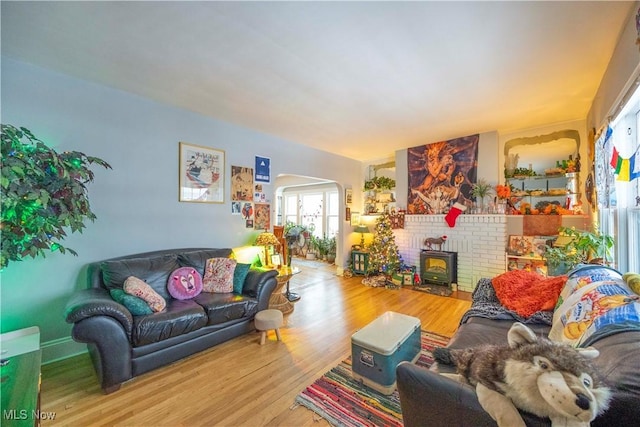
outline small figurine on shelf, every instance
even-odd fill
[[[417,272],[414,274],[413,283],[414,281],[414,286],[417,286],[421,284],[421,280],[420,276]]]

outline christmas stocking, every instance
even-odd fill
[[[468,208],[464,205],[456,202],[451,208],[445,217],[445,220],[449,226],[449,227],[453,228],[455,225],[457,217]]]

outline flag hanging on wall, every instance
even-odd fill
[[[612,148],[612,153],[610,162],[610,166],[614,169],[614,173],[617,175],[616,180],[623,182],[628,182],[640,177],[640,159],[638,158],[640,149],[636,149],[636,152],[629,158],[623,158],[614,145]],[[612,132],[612,128],[608,126],[603,143],[603,147],[609,142]]]
[[[621,156],[615,147],[613,147],[613,152],[610,164],[614,169],[614,172],[617,176],[616,181],[628,182],[640,177],[640,159],[638,159],[639,152],[637,150],[630,158],[626,159]]]
[[[640,177],[640,158],[638,158],[639,154],[637,150],[636,153],[631,157],[630,162],[630,181]]]

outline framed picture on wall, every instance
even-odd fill
[[[355,226],[360,225],[360,213],[358,212],[351,212],[350,220],[350,224],[351,226]]]
[[[225,152],[217,149],[180,142],[179,147],[179,201],[184,202],[217,203],[224,203],[224,190]]]
[[[353,197],[353,191],[351,188],[347,188],[346,190],[345,188],[345,202],[347,205],[351,205]]]

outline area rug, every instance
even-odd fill
[[[313,411],[334,426],[347,427],[366,426],[370,427],[387,426],[403,426],[399,397],[397,389],[390,395],[384,395],[364,385],[352,377],[351,356],[343,361],[301,392],[296,398],[296,403]],[[434,347],[444,346],[449,342],[449,338],[427,331],[422,331],[421,340],[421,353],[416,363],[420,366],[429,367],[433,362],[432,351]]]

